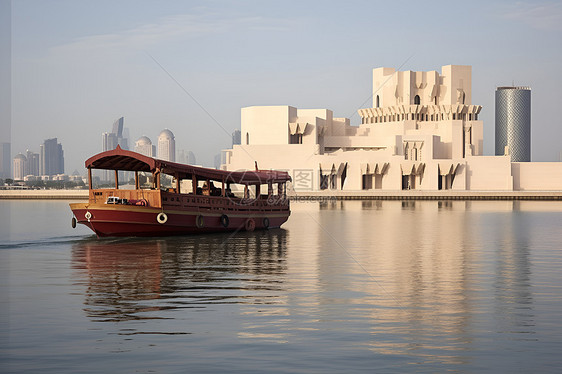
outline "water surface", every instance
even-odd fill
[[[283,228],[260,232],[143,239],[98,239],[84,227],[70,228],[71,214],[65,201],[0,201],[0,270],[2,285],[2,372],[124,372],[355,373],[374,372],[558,372],[562,364],[562,202],[358,201],[292,204],[292,215]]]

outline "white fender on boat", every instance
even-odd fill
[[[161,224],[162,224],[166,223],[168,218],[166,214],[163,212],[162,212],[157,215],[157,222]]]

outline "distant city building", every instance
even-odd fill
[[[39,176],[40,174],[40,155],[37,153],[32,152],[28,150],[26,152],[27,163],[26,164],[26,175]]]
[[[220,152],[214,156],[214,168],[216,169],[220,169],[223,158]]]
[[[105,151],[112,150],[116,148],[118,144],[118,139],[116,134],[107,132],[103,132],[105,133],[102,133],[102,150]]]
[[[113,123],[111,132],[106,132],[102,133],[102,151],[106,151],[115,149],[119,145],[123,149],[128,150],[128,129],[124,128],[124,117],[121,117]],[[111,171],[104,170],[102,176],[105,181],[110,181],[113,177],[113,172]],[[120,173],[120,180],[124,177],[125,173]]]
[[[4,179],[9,178],[12,176],[11,170],[11,143],[7,142],[2,142],[0,145],[0,178]]]
[[[16,180],[23,180],[27,173],[26,167],[27,165],[27,160],[26,156],[20,153],[14,157],[13,162],[13,179]]]
[[[232,146],[236,145],[240,145],[241,143],[241,131],[239,130],[235,130],[232,134]]]
[[[43,175],[50,176],[64,173],[64,154],[61,143],[58,143],[57,138],[46,139],[40,147],[40,174]]]
[[[184,150],[178,150],[176,153],[176,162],[184,164],[196,165],[196,159],[195,155],[192,151]]]
[[[136,142],[134,151],[141,154],[151,157],[155,157],[155,147],[147,136],[141,136]]]
[[[495,95],[495,155],[503,155],[510,154],[512,162],[531,162],[531,89],[528,87],[497,87]]]
[[[158,151],[157,158],[163,160],[171,161],[175,161],[175,138],[172,132],[168,129],[164,129],[159,135],[158,140],[158,147],[157,151]]]

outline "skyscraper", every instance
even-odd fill
[[[124,128],[124,117],[121,117],[113,123],[111,132],[106,132],[102,133],[102,151],[106,151],[115,149],[119,145],[123,149],[128,150],[128,139],[123,135],[128,133],[128,129]],[[114,174],[112,171],[105,170],[102,174],[102,178],[104,181],[108,181],[112,179]],[[128,173],[120,172],[119,179],[122,180],[126,177],[128,177]]]
[[[118,142],[117,137],[115,133],[104,132],[103,134],[102,132],[102,150],[105,151],[112,150],[116,148],[118,144]]]
[[[154,157],[155,153],[155,147],[147,136],[142,136],[136,141],[134,151],[141,154],[146,155],[144,156]]]
[[[158,154],[157,158],[163,160],[171,161],[175,161],[175,138],[172,132],[168,129],[164,129],[160,134],[158,138],[158,148],[157,150]]]
[[[176,153],[176,162],[184,164],[196,165],[196,159],[195,155],[192,151],[186,150],[178,150]]]
[[[40,176],[39,175],[39,162],[40,158],[39,154],[31,152],[32,151],[27,150],[26,153],[27,162],[26,163],[26,175]]]
[[[13,179],[16,180],[23,180],[27,172],[26,168],[27,160],[26,156],[20,153],[14,157],[13,162]]]
[[[11,178],[11,144],[8,142],[4,143],[0,143],[0,178]]]
[[[241,131],[239,130],[235,130],[232,134],[232,146],[236,145],[240,145],[241,143]]]
[[[64,173],[64,154],[61,143],[58,143],[57,138],[53,138],[45,140],[43,144],[40,146],[41,150],[40,155],[40,174],[50,176]]]
[[[511,156],[511,162],[527,162],[531,161],[531,89],[528,87],[499,87],[496,89],[495,100],[496,105],[495,112],[495,155],[504,155],[507,151]]]
[[[121,117],[113,123],[111,132],[106,132],[102,133],[102,151],[106,151],[115,149],[119,144],[122,149],[128,150],[128,139],[123,135],[128,133],[128,129],[124,128],[124,117]]]

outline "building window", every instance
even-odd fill
[[[420,96],[418,95],[417,94],[414,98],[414,105],[420,105]]]
[[[289,144],[302,144],[302,134],[293,134],[295,135],[290,135],[290,140]]]
[[[246,133],[246,145],[249,145],[249,133]]]
[[[376,108],[379,108],[380,106],[380,102],[379,95],[377,95],[376,98]]]

